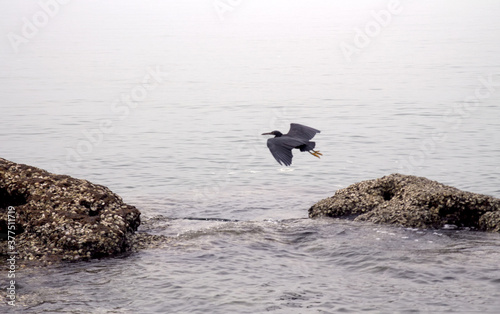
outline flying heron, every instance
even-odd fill
[[[316,134],[321,132],[319,130],[303,125],[295,123],[291,123],[289,132],[287,134],[283,134],[279,131],[276,130],[268,133],[264,133],[261,135],[273,135],[276,137],[267,139],[267,145],[274,158],[275,158],[280,165],[290,166],[292,162],[292,149],[296,148],[303,152],[307,151],[314,156],[319,158],[323,155],[318,151],[314,150],[316,143],[311,141],[310,141]]]

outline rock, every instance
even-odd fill
[[[309,218],[325,216],[332,217],[348,217],[358,221],[368,221],[376,223],[386,223],[418,228],[442,228],[446,226],[468,227],[479,230],[500,232],[500,199],[489,196],[464,191],[421,177],[398,174],[392,174],[378,179],[363,181],[337,191],[334,196],[320,201],[309,209]]]
[[[112,192],[106,187],[64,175],[56,175],[38,168],[16,163],[0,158],[0,254],[5,255],[13,250],[18,252],[18,259],[43,261],[80,260],[110,256],[129,251],[133,235],[140,223],[140,211],[133,206],[125,204],[120,197]],[[7,232],[15,226],[15,234],[10,234],[15,243],[7,243]]]

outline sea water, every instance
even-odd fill
[[[307,220],[307,210],[312,204],[353,183],[397,172],[422,176],[465,190],[500,197],[500,47],[498,40],[500,5],[495,1],[358,1],[349,5],[340,1],[92,1],[8,3],[0,4],[0,54],[0,157],[105,185],[142,211],[140,231],[169,236],[169,242],[157,248],[114,258],[35,269],[19,269],[16,274],[16,307],[1,305],[2,311],[84,313],[337,313],[475,312],[496,313],[500,310],[500,235],[463,230],[421,230],[332,219]],[[314,139],[323,155],[321,159],[296,151],[291,167],[282,167],[274,160],[261,133],[276,130],[286,133],[292,121],[322,130]],[[2,287],[7,287],[8,277],[2,272]]]

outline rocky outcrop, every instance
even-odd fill
[[[500,232],[500,199],[489,196],[463,191],[426,178],[399,174],[393,174],[378,179],[363,181],[337,191],[333,196],[318,202],[309,209],[309,217],[312,218],[324,216],[353,218],[358,221],[368,221],[376,223],[386,223],[419,228],[442,228],[446,226],[467,227],[487,231]]]
[[[140,212],[135,207],[125,204],[120,197],[112,192],[106,187],[64,175],[56,175],[35,167],[14,163],[0,158],[0,255],[10,254],[13,249],[18,253],[18,259],[46,261],[77,260],[110,256],[130,250],[132,236],[140,224]],[[6,242],[12,239],[16,242]]]

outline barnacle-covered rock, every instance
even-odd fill
[[[107,187],[64,175],[56,175],[41,169],[13,162],[0,158],[0,255],[8,254],[13,250],[18,253],[18,259],[48,261],[71,260],[71,261],[109,256],[128,251],[131,245],[132,238],[140,223],[140,211],[133,206],[125,204],[119,196],[110,191]],[[12,239],[16,242],[7,242]]]
[[[349,217],[359,221],[368,221],[376,223],[387,223],[420,228],[442,228],[446,225],[452,225],[458,227],[467,227],[487,231],[500,232],[500,199],[489,196],[464,191],[421,177],[398,174],[394,174],[377,179],[363,181],[337,191],[333,196],[318,202],[309,209],[309,218],[324,216],[333,217]]]

